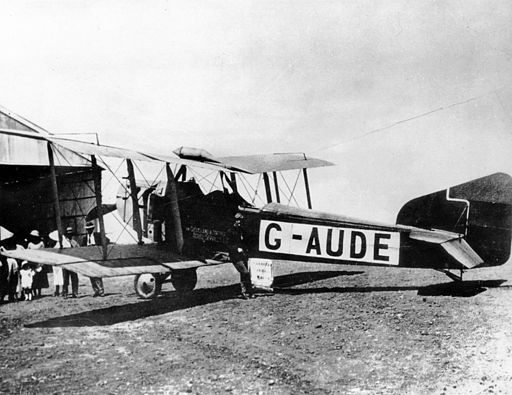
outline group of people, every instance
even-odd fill
[[[44,266],[35,264],[25,261],[19,261],[13,258],[8,258],[2,257],[0,260],[0,302],[2,302],[7,295],[10,302],[18,300],[30,300],[41,296],[42,289],[49,287],[47,271]],[[27,238],[21,241],[13,238],[3,247],[9,249],[38,249],[46,246],[37,230],[32,230]]]
[[[41,296],[41,290],[49,287],[48,275],[49,266],[31,263],[1,256],[0,263],[0,304],[7,295],[9,303],[19,300],[30,301]],[[53,274],[54,296],[77,298],[78,294],[78,274],[57,266],[52,266]],[[3,247],[7,249],[38,249],[46,247],[55,247],[58,242],[55,233],[49,235],[45,243],[38,230],[32,230],[26,239],[17,243],[13,239]],[[62,241],[62,248],[72,248],[80,246],[96,245],[94,232],[95,226],[93,222],[86,222],[86,234],[80,237],[75,234],[72,227],[68,227]],[[95,297],[104,295],[104,290],[102,278],[90,278]],[[71,293],[68,292],[71,285]]]
[[[25,300],[30,300],[41,296],[41,289],[49,287],[46,265],[39,265],[24,261],[20,263],[15,259],[2,257],[0,261],[0,304],[8,294],[8,301]],[[229,258],[240,275],[241,297],[245,299],[255,297],[248,267],[248,257],[244,230],[242,224],[244,216],[237,212],[233,226],[227,231],[229,250]],[[76,298],[78,294],[78,274],[57,266],[53,266],[54,296],[59,296]],[[94,232],[95,226],[91,221],[86,223],[86,234],[81,237],[74,235],[73,228],[68,227],[62,241],[62,248],[72,248],[80,246],[96,245],[96,240]],[[50,236],[46,244],[37,230],[32,230],[26,241],[26,246],[19,244],[15,245],[14,249],[19,248],[38,249],[46,247],[54,247],[58,242]],[[90,279],[95,297],[104,295],[103,280],[99,278],[91,277]],[[71,285],[71,293],[69,294],[69,285]],[[12,244],[6,249],[12,248]]]

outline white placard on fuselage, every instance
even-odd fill
[[[259,250],[270,253],[294,255],[320,259],[325,258],[331,260],[366,262],[376,264],[399,265],[400,233],[389,231],[339,227],[265,220],[260,221]]]

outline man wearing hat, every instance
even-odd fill
[[[68,293],[69,283],[71,282],[72,293],[71,297],[76,298],[78,294],[78,285],[79,283],[78,278],[78,274],[72,271],[67,270],[63,268],[62,270],[63,280],[63,287],[62,296],[67,298]],[[66,227],[66,233],[64,236],[65,242],[63,239],[63,247],[69,243],[70,248],[75,248],[79,246],[76,240],[73,239],[74,233],[72,227]]]
[[[248,257],[245,245],[245,236],[242,225],[243,215],[240,213],[236,213],[234,223],[227,233],[228,239],[228,246],[230,259],[236,269],[240,275],[241,298],[246,299],[253,296],[253,290],[250,275],[248,268]]]
[[[95,224],[91,221],[87,221],[85,228],[87,233],[84,240],[81,245],[85,246],[96,245],[95,234],[94,235]],[[98,277],[90,277],[91,284],[94,292],[94,297],[99,297],[97,296],[104,297],[104,288],[102,278]]]

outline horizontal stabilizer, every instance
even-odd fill
[[[422,241],[435,244],[439,244],[447,242],[453,240],[458,240],[463,236],[456,233],[440,230],[431,230],[415,228],[411,228],[411,231],[409,235],[411,239]]]
[[[484,262],[482,258],[476,253],[464,239],[457,240],[452,240],[441,244],[444,249],[456,260],[466,268],[469,269],[476,267]]]
[[[409,238],[435,244],[440,244],[446,252],[467,269],[473,268],[483,263],[483,259],[476,253],[464,239],[463,236],[456,233],[440,230],[430,230],[416,229],[412,228]]]

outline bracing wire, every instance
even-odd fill
[[[474,101],[478,100],[491,94],[494,94],[497,90],[495,90],[461,101],[453,103],[449,105],[439,107],[404,119],[400,120],[389,125],[371,130],[361,134],[333,144],[327,146],[321,147],[313,151],[313,153],[336,147],[340,145],[346,144],[350,142],[355,141],[380,132],[393,128],[398,125],[409,122],[413,120],[425,117],[435,113],[468,103]]]
[[[130,192],[127,187],[126,187],[124,182],[122,182],[119,178],[112,170],[104,160],[100,157],[100,160],[114,177],[123,188],[124,189],[126,193],[130,193]],[[125,162],[124,158],[123,160],[119,166],[120,169],[121,165]]]
[[[248,182],[242,174],[241,173],[239,178],[244,189],[250,199],[252,199],[251,204],[254,205],[255,195],[253,198],[253,195],[251,191],[249,190],[247,185],[252,188]]]
[[[300,207],[298,202],[295,198],[294,193],[295,192],[291,190],[286,179],[282,173],[279,173],[287,188],[289,193],[288,204],[291,202],[292,198],[297,206],[298,207]],[[297,176],[295,183],[295,185],[296,185],[300,176],[300,172]],[[282,191],[285,198],[286,196],[286,194],[284,190],[280,187],[281,193]]]

